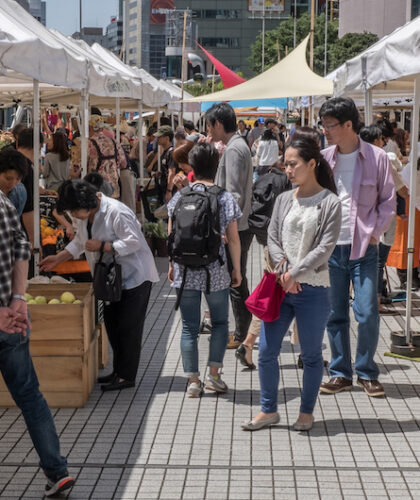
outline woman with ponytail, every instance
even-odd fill
[[[295,189],[281,194],[276,200],[268,232],[268,249],[280,283],[286,294],[281,306],[279,319],[273,322],[264,322],[261,328],[259,351],[259,372],[261,391],[261,411],[253,419],[242,424],[243,430],[256,430],[276,424],[280,421],[277,406],[279,371],[278,358],[284,336],[295,317],[297,322],[304,371],[300,410],[294,429],[298,431],[309,430],[313,424],[313,413],[323,374],[322,339],[330,311],[328,259],[334,250],[341,226],[341,207],[331,169],[322,156],[317,142],[311,137],[301,136],[291,142],[285,153],[285,171]]]

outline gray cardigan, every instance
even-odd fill
[[[325,194],[318,206],[319,211],[318,218],[318,226],[313,243],[309,252],[303,260],[288,271],[296,281],[299,281],[299,276],[310,270],[317,272],[328,269],[328,260],[334,250],[341,228],[341,206],[339,198],[330,191],[325,190]],[[284,220],[291,207],[295,190],[283,192],[277,197],[268,229],[268,248],[270,256],[275,265],[276,265],[286,258],[282,243],[282,228]]]
[[[251,154],[248,145],[242,136],[234,134],[228,142],[225,150],[220,160],[215,180],[215,184],[225,189],[233,195],[241,210],[242,216],[238,221],[238,230],[241,231],[248,229],[248,218],[251,211],[253,172]]]

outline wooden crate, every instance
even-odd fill
[[[87,351],[81,355],[53,355],[33,356],[33,360],[40,384],[40,389],[48,403],[50,407],[57,408],[64,407],[75,408],[79,408],[84,406],[94,386],[98,372],[98,344],[96,332]],[[11,407],[15,405],[7,389],[1,376],[0,377],[0,407]]]
[[[30,340],[30,350],[38,376],[41,390],[51,407],[80,407],[85,404],[93,388],[98,371],[98,333],[95,326],[95,319],[94,298],[91,284],[87,283],[65,285],[61,284],[31,285],[27,292],[34,296],[40,295],[45,296],[48,302],[51,298],[60,298],[63,291],[71,291],[82,304],[28,305],[32,323],[32,328]],[[13,406],[14,404],[1,378],[0,379],[0,406]]]

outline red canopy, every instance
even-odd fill
[[[197,44],[210,60],[215,67],[221,78],[225,89],[233,87],[241,83],[245,82],[245,80],[227,67],[217,59],[210,53],[199,44]]]

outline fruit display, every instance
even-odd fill
[[[61,304],[70,305],[75,304],[75,305],[84,303],[81,300],[76,298],[72,292],[63,292],[59,298],[52,298],[48,300],[45,296],[40,295],[33,297],[31,294],[27,293],[24,295],[27,301],[27,304],[32,305],[56,305]]]

